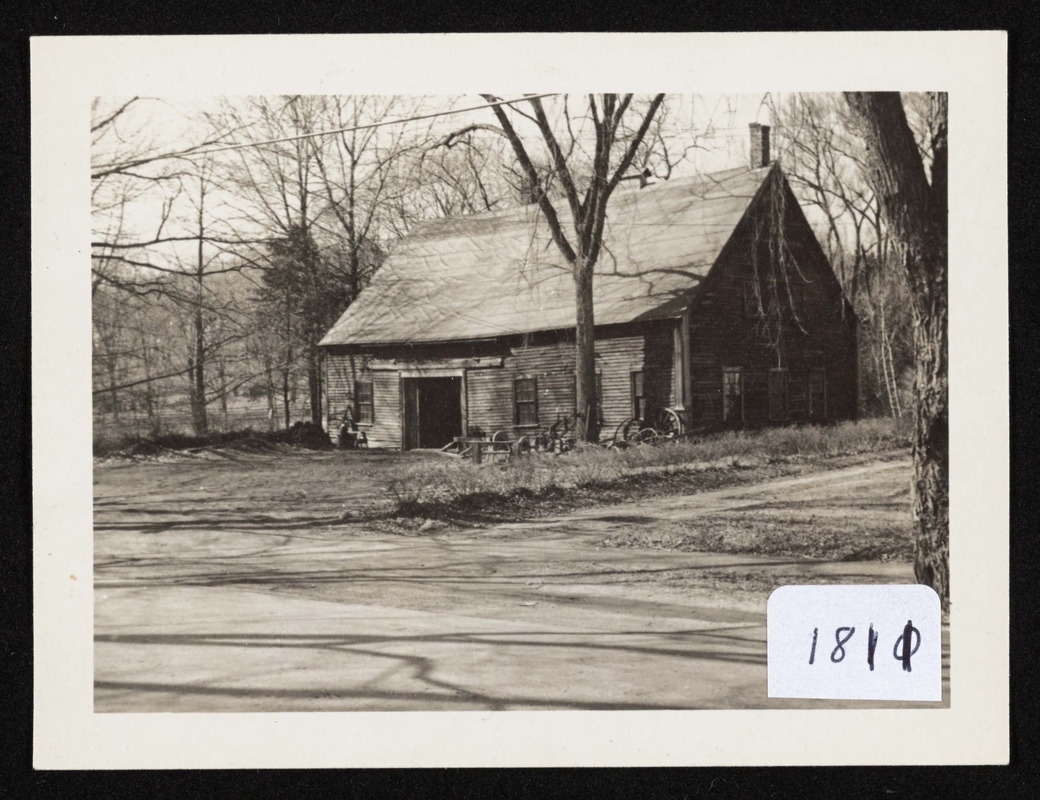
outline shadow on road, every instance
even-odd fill
[[[592,657],[628,656],[684,659],[723,664],[766,665],[760,641],[729,637],[729,644],[709,647],[641,646],[616,640],[628,638],[648,639],[646,631],[598,632],[561,630],[557,631],[515,631],[507,633],[461,632],[409,635],[252,634],[248,633],[99,635],[94,638],[97,644],[264,649],[289,649],[336,652],[348,657],[366,657],[391,661],[430,690],[418,691],[387,691],[367,684],[350,688],[270,688],[100,679],[95,682],[96,692],[156,693],[287,700],[309,698],[321,700],[416,701],[426,704],[442,702],[498,710],[517,707],[610,710],[683,708],[682,704],[664,705],[649,703],[591,702],[517,694],[497,695],[478,691],[435,676],[439,659],[377,648],[406,646],[455,645],[460,648],[503,649],[543,648],[587,652]],[[672,631],[662,643],[696,639],[700,631]],[[451,651],[442,660],[451,664]]]

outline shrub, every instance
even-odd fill
[[[211,431],[202,435],[197,435],[172,432],[162,432],[151,436],[128,435],[112,437],[95,436],[93,442],[93,455],[98,456],[117,454],[130,456],[139,455],[153,455],[166,450],[178,450],[236,444],[241,445],[250,442],[283,443],[310,449],[331,449],[331,441],[321,426],[310,422],[296,422],[289,430],[267,431],[258,431],[248,428],[231,431]]]
[[[288,432],[288,442],[296,446],[311,449],[328,449],[332,447],[331,439],[321,425],[311,422],[298,421],[292,425]]]

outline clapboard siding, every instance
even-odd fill
[[[618,425],[632,416],[632,372],[642,371],[648,413],[653,420],[661,409],[684,403],[685,385],[677,365],[676,341],[683,345],[681,316],[688,315],[689,396],[685,416],[690,426],[712,428],[723,424],[723,370],[736,367],[743,371],[743,418],[734,423],[745,425],[854,418],[857,410],[857,369],[856,322],[823,252],[785,180],[778,173],[762,187],[706,272],[690,271],[690,286],[653,309],[654,318],[597,327],[596,363],[602,389],[602,438],[610,438]],[[463,374],[465,425],[489,435],[502,430],[514,435],[536,431],[575,414],[574,334],[572,329],[414,345],[338,344],[326,346],[330,427],[353,402],[353,380],[370,378],[374,384],[375,420],[368,432],[373,445],[400,447],[402,435],[400,380],[402,370],[440,369],[450,361],[456,374]],[[521,429],[515,425],[514,381],[518,378],[537,379],[538,423]],[[766,297],[779,284],[782,298],[767,319],[749,301],[748,287],[757,286]],[[811,379],[826,374],[826,415],[812,408]],[[663,232],[655,248],[670,240]],[[780,220],[782,236],[773,235]]]
[[[472,357],[493,358],[496,366],[466,369],[464,385],[467,428],[489,435],[502,430],[513,436],[536,432],[576,412],[575,349],[572,332],[549,332],[520,337],[503,338],[494,342],[446,344],[388,348],[364,348],[354,354],[331,351],[327,357],[327,387],[330,432],[334,432],[345,409],[353,408],[355,380],[372,380],[375,406],[375,423],[361,426],[368,431],[372,446],[400,447],[402,431],[399,386],[400,370],[416,369],[442,360]],[[598,331],[596,362],[602,393],[602,436],[608,439],[619,424],[632,416],[631,375],[642,370],[648,403],[654,409],[669,405],[673,390],[672,378],[673,319],[625,326],[612,326]],[[537,379],[538,424],[518,427],[515,423],[514,381],[519,378]],[[401,369],[369,369],[370,363],[394,364]]]
[[[563,417],[573,417],[576,411],[575,350],[572,334],[562,333],[528,337],[510,344],[501,370],[471,370],[467,372],[469,425],[478,427],[488,434],[505,429],[515,435],[547,427]],[[604,434],[612,433],[614,427],[631,416],[631,373],[645,368],[646,343],[651,332],[661,328],[667,329],[665,334],[657,337],[670,343],[671,321],[600,332],[596,347],[596,363],[602,391],[602,426]],[[518,378],[533,378],[537,380],[538,398],[538,425],[519,428],[514,423],[513,381]],[[653,383],[670,385],[670,349],[662,358],[668,367],[669,374]]]
[[[333,434],[345,411],[353,408],[354,382],[358,374],[360,358],[355,356],[333,355],[326,356],[327,427]]]
[[[790,262],[785,268],[772,265],[767,231],[762,219],[751,215],[738,226],[692,306],[691,323],[692,423],[698,425],[714,426],[723,423],[722,378],[723,368],[740,367],[751,377],[745,389],[745,406],[752,407],[747,424],[807,420],[808,415],[808,375],[814,369],[824,369],[827,376],[827,419],[848,419],[856,416],[856,324],[828,263],[792,195],[787,198],[784,234]],[[763,297],[770,295],[770,276],[781,276],[779,322],[764,323],[758,308],[745,309],[745,292],[758,281]],[[779,368],[788,370],[787,407],[783,419],[768,419],[766,394],[769,370]],[[785,273],[794,299],[782,288]]]
[[[328,431],[334,438],[337,433],[343,413],[354,406],[354,386],[356,381],[370,381],[373,385],[374,419],[372,423],[359,423],[359,427],[365,431],[371,447],[400,447],[402,431],[400,413],[400,383],[398,372],[367,370],[364,358],[358,356],[329,354],[327,358],[327,383]]]

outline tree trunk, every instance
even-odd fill
[[[106,359],[106,365],[109,381],[110,390],[109,395],[114,420],[117,424],[120,420],[119,396],[116,388],[118,384],[116,358],[110,354]]]
[[[587,442],[599,442],[599,413],[597,404],[595,354],[595,339],[593,293],[593,268],[579,261],[573,268],[576,297],[576,339],[575,343],[576,357],[575,371],[576,377],[577,439]]]
[[[889,403],[890,415],[894,418],[899,418],[901,414],[898,403],[898,388],[895,381],[895,371],[891,361],[891,349],[888,344],[888,338],[886,322],[886,311],[883,296],[879,308],[880,326],[879,334],[880,338],[879,348],[881,355],[881,367]]]
[[[943,93],[933,94],[933,121],[931,181],[926,176],[924,164],[907,121],[900,94],[892,92],[845,93],[847,103],[861,124],[874,188],[900,256],[913,310],[915,356],[912,512],[915,534],[914,561],[916,579],[937,591],[944,609],[949,609],[949,558],[947,307],[948,212],[947,207],[947,96]]]
[[[321,385],[320,359],[315,347],[311,347],[308,359],[308,383],[311,417],[312,424],[322,425],[322,408]]]
[[[290,426],[290,417],[289,406],[290,402],[289,395],[289,369],[282,370],[282,407],[285,413],[285,430],[288,431]]]
[[[293,333],[292,324],[292,311],[288,294],[285,299],[285,360],[282,370],[282,393],[285,429],[289,428],[291,422],[290,401],[290,373],[292,369],[293,360],[292,337]]]
[[[915,576],[918,582],[932,587],[947,604],[949,592],[948,400],[947,343],[947,318],[946,299],[944,295],[940,302],[932,302],[927,310],[914,306],[914,337],[916,354],[913,459],[914,468],[912,502],[913,517],[916,533],[914,551]]]
[[[891,338],[886,336],[885,344],[887,356],[887,360],[892,388],[893,398],[895,403],[894,412],[896,418],[902,418],[902,403],[900,399],[898,376],[895,368],[894,355],[891,344]]]
[[[203,311],[204,303],[204,277],[205,271],[204,248],[205,226],[204,222],[205,192],[205,184],[200,179],[200,190],[198,210],[198,228],[195,279],[196,283],[196,291],[194,321],[194,369],[192,375],[194,386],[192,415],[195,435],[205,435],[208,431],[205,384],[205,332]]]
[[[144,398],[148,424],[149,435],[155,438],[159,433],[159,421],[155,412],[156,401],[154,387],[152,380],[152,374],[150,353],[150,349],[146,342],[142,342],[142,351],[144,371],[146,380],[144,391]]]
[[[218,361],[218,368],[220,383],[221,410],[223,419],[223,428],[225,431],[229,430],[229,419],[227,399],[228,392],[227,386],[226,363],[222,354]]]
[[[265,386],[268,410],[269,430],[273,430],[275,426],[275,398],[273,373],[271,361],[269,356],[264,356],[265,377],[266,381]]]
[[[204,365],[205,355],[204,321],[201,307],[196,308],[193,326],[194,330],[194,354],[189,362],[191,366],[190,374],[193,388],[191,396],[193,428],[196,435],[203,435],[207,433],[208,427],[205,386],[205,369]]]

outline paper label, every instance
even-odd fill
[[[768,696],[779,698],[862,699],[916,701],[938,701],[942,699],[941,668],[942,660],[940,599],[930,587],[919,585],[807,585],[782,587],[772,592],[767,605]]]

